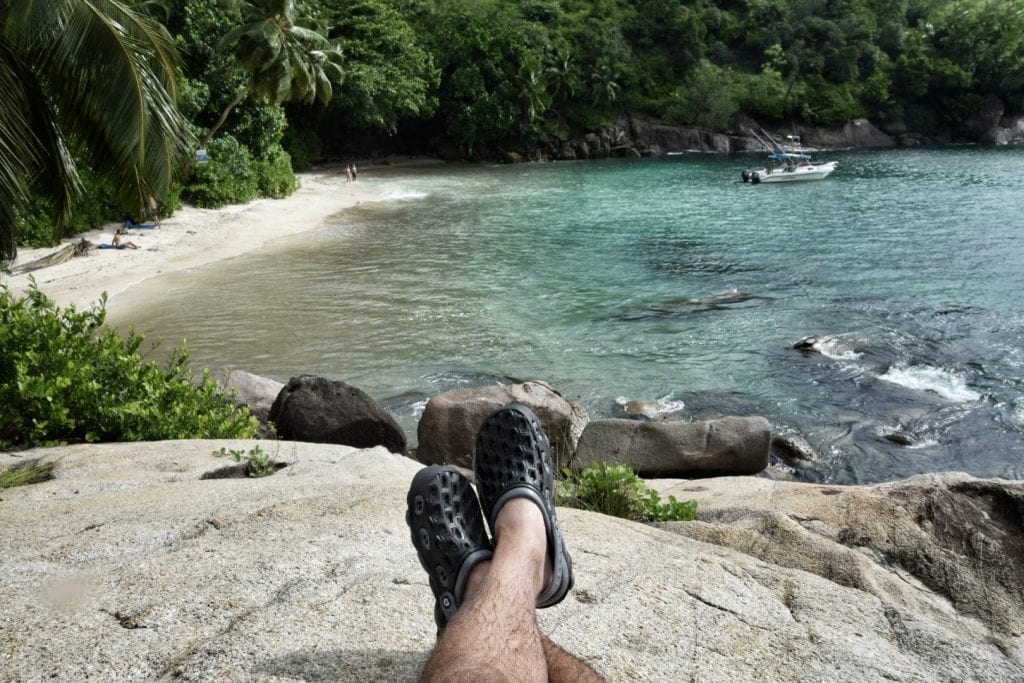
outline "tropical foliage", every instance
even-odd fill
[[[116,0],[7,0],[0,4],[0,129],[0,259],[12,259],[16,251],[15,226],[33,208],[50,212],[57,227],[68,224],[81,191],[79,165],[93,173],[114,203],[134,213],[147,203],[148,197],[167,194],[175,172],[188,149],[189,136],[177,108],[176,61],[170,38],[163,27]]]
[[[46,445],[76,441],[121,441],[202,438],[254,438],[257,421],[248,410],[235,407],[207,372],[197,383],[191,374],[185,347],[175,350],[165,367],[145,360],[140,352],[144,338],[130,331],[125,337],[105,325],[105,298],[87,311],[59,307],[33,285],[25,298],[14,296],[7,287],[0,287],[0,348],[6,350],[0,356],[0,447]]]
[[[488,158],[509,150],[528,152],[609,124],[628,112],[721,131],[745,114],[764,122],[801,121],[831,126],[862,116],[905,124],[912,130],[951,140],[971,114],[997,99],[1008,113],[1024,112],[1024,0],[535,0],[52,0],[3,0],[0,9],[0,251],[0,257],[13,253],[12,224],[26,237],[46,238],[55,219],[64,228],[87,227],[118,211],[133,213],[148,194],[211,206],[243,201],[257,195],[281,196],[296,187],[290,166],[381,151],[405,151]],[[190,168],[194,144],[174,107],[177,102],[191,132],[213,153],[210,169]],[[191,172],[183,189],[170,184],[176,169]],[[88,169],[86,194],[78,169]],[[82,200],[82,196],[103,198],[109,205]],[[235,179],[225,169],[245,167]]]

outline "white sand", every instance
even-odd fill
[[[300,173],[301,188],[286,199],[262,199],[243,205],[235,205],[215,210],[185,207],[161,223],[160,229],[129,229],[127,240],[138,245],[139,249],[94,249],[69,261],[28,273],[0,277],[0,282],[18,293],[29,285],[29,276],[34,276],[41,290],[60,305],[73,304],[80,308],[95,303],[104,291],[113,300],[119,293],[160,275],[202,266],[258,249],[270,241],[318,229],[332,216],[357,204],[381,199],[382,189],[380,183],[364,182],[367,175],[377,175],[367,167],[355,183],[347,183],[343,173]],[[58,251],[62,247],[83,237],[95,244],[110,243],[118,224],[112,223],[99,230],[89,232],[64,241],[61,246],[41,249],[20,249],[14,268]]]

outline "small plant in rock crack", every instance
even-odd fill
[[[231,457],[237,462],[245,464],[247,476],[256,478],[269,476],[275,473],[277,469],[267,453],[258,445],[247,451],[240,449],[229,449],[222,447],[213,453],[215,457]]]
[[[672,495],[664,503],[656,491],[646,486],[644,482],[631,468],[624,464],[598,463],[577,473],[567,468],[563,469],[564,480],[560,481],[558,503],[569,506],[638,521],[691,521],[696,517],[697,501],[678,502]]]

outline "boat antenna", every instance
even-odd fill
[[[754,136],[768,152],[782,152],[782,146],[766,131],[762,128],[760,128],[760,135],[757,131],[751,130]]]

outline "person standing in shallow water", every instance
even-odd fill
[[[421,566],[427,571],[436,600],[434,612],[439,638],[422,672],[421,681],[535,680],[591,683],[604,680],[592,667],[562,649],[538,629],[536,610],[561,603],[574,584],[571,558],[563,539],[553,503],[554,483],[549,443],[535,414],[526,406],[514,403],[486,418],[477,435],[474,464],[479,500],[468,478],[448,466],[425,467],[414,476],[407,498],[408,508],[406,518]],[[495,539],[492,543],[484,526],[485,515]]]
[[[346,169],[346,182],[350,184],[353,180],[351,166],[347,166]]]

